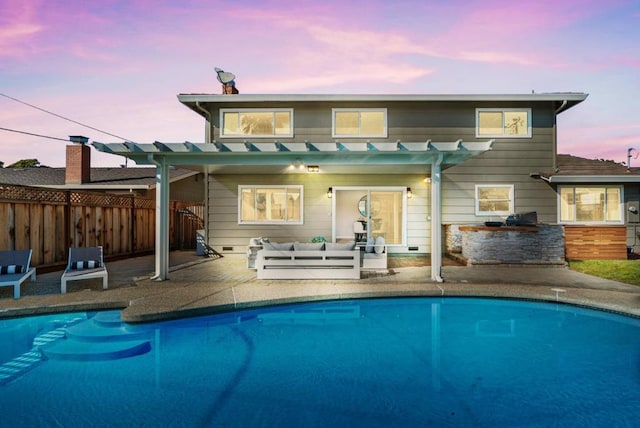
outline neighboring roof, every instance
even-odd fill
[[[65,184],[65,168],[58,168],[39,167],[35,168],[0,168],[0,184],[15,185],[64,189],[64,188],[75,189],[79,188],[86,189],[102,189],[106,190],[127,189],[150,189],[155,187],[156,179],[156,168],[143,167],[127,168],[91,168],[91,182],[80,184]],[[184,179],[199,172],[180,168],[170,169],[170,182]]]
[[[179,101],[205,118],[207,114],[200,104],[215,103],[237,103],[278,102],[437,102],[441,101],[450,102],[536,102],[545,101],[558,103],[558,113],[574,106],[585,100],[589,94],[569,92],[555,92],[551,93],[513,94],[236,94],[232,95],[208,94],[181,94],[177,96]]]
[[[542,178],[551,183],[611,183],[640,182],[640,168],[628,168],[624,165],[610,160],[594,159],[589,159],[560,153],[557,157],[557,171],[549,174],[541,174]]]

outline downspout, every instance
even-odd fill
[[[553,139],[552,143],[553,147],[553,161],[552,170],[554,173],[557,172],[557,115],[567,106],[568,100],[564,99],[561,104],[554,112],[554,124],[552,137]]]
[[[147,158],[150,163],[156,165],[156,205],[155,203],[156,215],[155,248],[155,275],[150,279],[154,280],[163,281],[168,279],[169,263],[169,170],[165,155],[158,160],[155,159],[153,154],[149,154]]]
[[[442,260],[442,236],[441,213],[441,164],[443,160],[443,156],[441,152],[432,164],[431,185],[431,280],[438,282],[444,282],[441,276]]]
[[[211,142],[211,137],[212,133],[211,130],[212,126],[211,115],[209,111],[205,109],[200,105],[199,101],[196,101],[195,106],[202,112],[203,112],[206,117],[206,122],[207,120],[208,125],[205,130],[205,140],[206,144]]]
[[[209,220],[208,222],[209,204],[208,205],[209,197],[209,189],[208,168],[205,166],[203,173],[204,173],[204,197],[203,204],[204,202],[203,217],[204,241],[209,246],[208,235],[208,228]],[[204,108],[200,104],[197,100],[195,104],[199,110],[203,112],[206,117],[206,122],[208,125],[205,130],[205,143],[211,143],[212,139],[211,137],[213,133],[212,129],[213,127],[210,112]]]

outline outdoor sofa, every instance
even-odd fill
[[[257,251],[256,264],[257,279],[360,279],[360,250],[355,246],[355,242],[345,243],[278,243],[262,242],[263,249]]]

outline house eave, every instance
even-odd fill
[[[200,115],[206,117],[201,107],[207,104],[280,103],[287,103],[312,102],[316,103],[331,102],[379,102],[383,103],[394,102],[494,102],[552,102],[561,103],[557,114],[578,104],[587,98],[589,94],[577,92],[554,92],[550,93],[512,94],[236,94],[232,95],[226,94],[178,94],[177,98],[183,104]]]
[[[558,175],[549,177],[546,179],[549,183],[558,184],[562,184],[566,183],[569,184],[582,183],[586,184],[591,183],[640,183],[640,175],[584,175],[566,176]]]
[[[479,101],[483,102],[506,101],[571,101],[575,103],[584,101],[589,94],[573,92],[558,92],[556,93],[509,94],[241,94],[231,95],[209,94],[178,94],[179,102],[206,102],[225,103],[248,102],[321,102],[335,101],[340,102],[358,101],[363,102],[379,101],[384,102],[412,102],[421,101],[425,102],[440,101]]]
[[[61,185],[32,185],[32,187],[46,188],[50,189],[67,190],[131,190],[147,190],[151,189],[154,185],[143,185],[139,184],[135,185],[125,185],[83,184],[63,184]]]

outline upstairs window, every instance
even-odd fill
[[[531,138],[531,109],[486,109],[476,109],[476,137],[507,138]]]
[[[560,210],[559,216],[561,223],[594,224],[620,224],[624,223],[622,206],[623,202],[622,190],[622,186],[559,186]]]
[[[271,109],[267,110],[259,109],[220,109],[221,137],[244,137],[248,136],[255,137],[293,137],[293,109]]]
[[[387,109],[354,109],[336,108],[332,110],[332,137],[336,138],[340,137],[351,138],[387,138]]]
[[[239,186],[239,199],[238,204],[239,220],[239,224],[303,224],[303,219],[302,215],[303,209],[303,187],[299,185],[291,186]]]
[[[514,185],[475,185],[476,200],[475,213],[478,216],[491,216],[498,215],[503,216],[512,214],[514,211]]]

